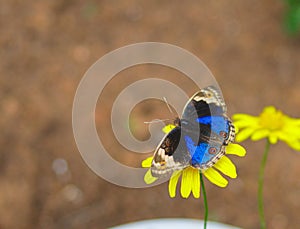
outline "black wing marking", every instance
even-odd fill
[[[235,128],[232,122],[228,117],[227,120],[229,126],[229,130],[226,136],[224,136],[224,145],[228,145],[229,143],[233,143],[235,139]]]
[[[194,94],[184,107],[181,123],[182,128],[187,135],[189,135],[197,145],[203,142],[215,141],[222,142],[222,137],[217,134],[212,132],[210,124],[203,124],[198,122],[197,120],[199,117],[212,116],[225,116],[226,107],[224,102],[220,94],[216,88],[211,86],[205,88]]]
[[[181,127],[177,125],[172,131],[165,135],[165,136],[161,142],[158,146],[154,153],[154,157],[152,163],[151,172],[154,177],[159,177],[168,175],[172,173],[173,171],[182,169],[188,166],[191,158],[190,154],[189,154],[185,145],[181,140]]]
[[[187,120],[191,122],[200,117],[206,116],[219,115],[223,115],[226,113],[227,109],[224,101],[220,93],[215,87],[211,86],[205,88],[194,94],[184,107],[182,117],[183,120]]]

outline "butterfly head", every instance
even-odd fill
[[[181,126],[181,121],[179,117],[177,117],[174,121],[174,125],[177,126]]]

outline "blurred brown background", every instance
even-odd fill
[[[258,114],[265,105],[273,104],[291,116],[299,117],[300,65],[300,41],[285,34],[282,27],[285,5],[280,0],[226,1],[83,1],[79,0],[53,1],[24,1],[14,0],[0,2],[0,74],[0,128],[0,228],[50,228],[105,228],[138,220],[165,217],[203,218],[203,200],[185,199],[169,199],[166,184],[147,189],[129,189],[116,186],[96,176],[82,160],[73,137],[71,121],[72,102],[77,87],[86,70],[99,58],[108,52],[128,44],[144,41],[167,42],[189,50],[205,62],[215,76],[221,87],[228,106],[229,114],[240,112]],[[245,159],[231,157],[238,167],[239,178],[231,181],[225,190],[206,182],[211,220],[230,224],[245,228],[259,228],[256,199],[258,169],[265,141],[255,143],[247,141],[243,144],[249,152]],[[269,228],[296,228],[300,223],[299,213],[300,205],[300,154],[290,149],[283,142],[272,147],[266,170],[265,189],[265,213]],[[97,107],[96,121],[99,132],[106,129],[112,101],[109,95],[116,95],[126,85],[138,78],[138,73],[149,73],[152,69],[139,69],[126,73],[133,78],[119,76],[110,83]],[[136,135],[143,134],[146,128],[143,122],[153,118],[171,118],[166,108],[162,111],[154,103],[140,106],[135,112]],[[194,86],[181,77],[169,76],[174,72],[154,67],[155,73],[181,84],[190,95],[194,93]],[[107,132],[106,145],[117,157],[123,150]],[[129,153],[119,157],[124,162],[138,166],[141,156],[137,159]]]

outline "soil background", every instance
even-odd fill
[[[300,40],[285,33],[282,24],[286,9],[283,1],[276,0],[184,1],[86,1],[78,0],[26,1],[12,0],[0,2],[0,114],[0,228],[6,229],[105,228],[143,219],[178,217],[201,219],[204,215],[202,199],[168,198],[167,183],[147,189],[132,189],[116,186],[95,175],[84,162],[76,146],[72,130],[72,105],[77,86],[88,68],[103,55],[117,48],[133,43],[147,41],[165,42],[184,48],[196,55],[210,68],[221,87],[230,114],[243,113],[258,115],[265,106],[273,105],[294,117],[300,117],[300,76]],[[245,158],[231,157],[238,168],[239,178],[230,181],[228,187],[223,189],[206,182],[211,220],[234,225],[244,228],[259,228],[256,199],[258,171],[265,141],[243,143],[248,153]],[[297,228],[300,224],[300,154],[282,143],[272,146],[266,169],[265,182],[265,212],[268,228]],[[153,74],[177,83],[191,96],[196,88],[188,79],[170,69],[153,67],[137,67],[119,74],[107,85],[97,105],[96,122],[99,134],[104,139],[105,145],[119,162],[138,167],[142,157],[124,150],[113,136],[109,123],[113,100],[123,88],[138,79]],[[142,122],[157,118],[173,118],[163,103],[147,101],[133,109],[134,133],[140,139],[147,139],[147,126]],[[172,92],[166,91],[166,97],[172,97]]]

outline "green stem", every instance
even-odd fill
[[[208,208],[207,197],[205,187],[202,173],[200,171],[200,179],[201,187],[203,195],[204,203],[205,210],[204,221],[204,227],[202,228],[206,229],[208,217]]]
[[[260,221],[260,227],[261,229],[265,229],[266,227],[265,217],[264,214],[263,195],[264,176],[264,173],[267,159],[270,147],[270,143],[269,140],[267,140],[263,156],[260,167],[258,185],[258,206]]]

